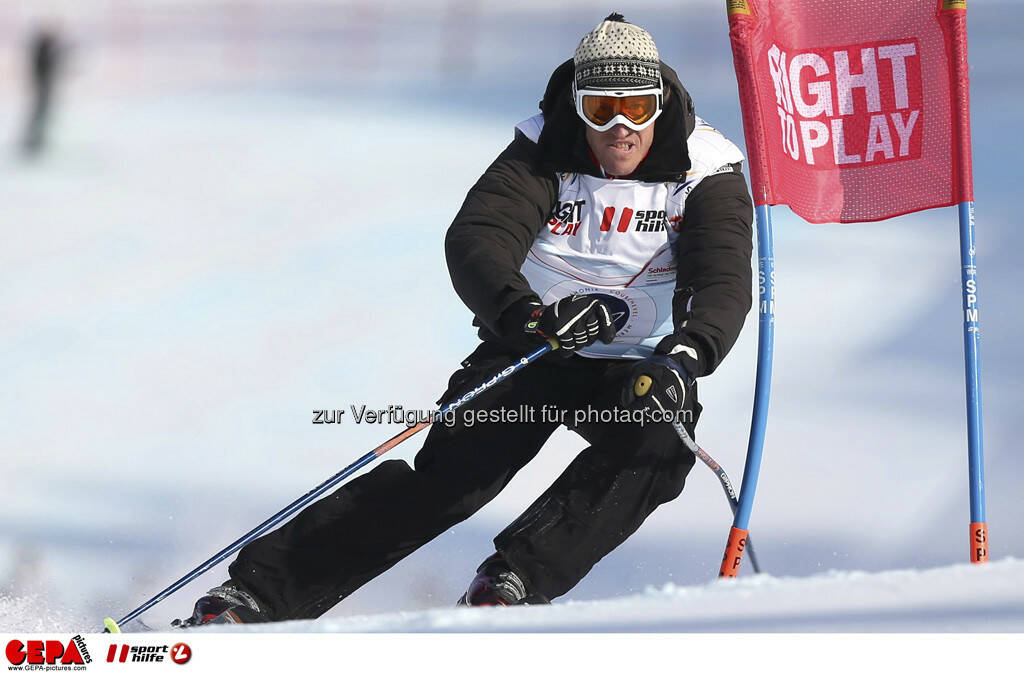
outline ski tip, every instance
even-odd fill
[[[104,619],[104,625],[105,627],[104,632],[109,633],[121,633],[121,630],[118,625],[116,621],[108,617]]]

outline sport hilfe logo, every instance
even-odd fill
[[[191,649],[186,643],[180,642],[172,646],[162,645],[147,645],[109,644],[106,659],[106,663],[161,663],[169,660],[178,664],[187,663],[191,658]]]
[[[635,221],[635,232],[658,232],[666,230],[666,210],[642,210],[636,211],[625,206],[619,215],[615,231],[623,233],[628,231],[631,223]],[[604,209],[599,231],[606,232],[611,231],[617,208],[612,205]],[[673,229],[678,231],[677,227],[673,226]]]
[[[180,642],[172,646],[171,651],[171,660],[178,664],[183,664],[188,662],[192,657],[191,649],[187,644]]]
[[[63,666],[76,665],[83,666],[87,663],[91,663],[91,659],[82,636],[76,635],[65,644],[58,640],[32,640],[22,641],[17,639],[11,640],[6,645],[5,652],[7,659],[13,666],[32,665],[55,665],[59,664]]]

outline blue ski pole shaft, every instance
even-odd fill
[[[321,496],[360,469],[413,435],[429,426],[431,422],[422,422],[404,430],[366,454],[269,518],[225,548],[112,625],[116,627],[138,617],[158,603],[224,560],[250,542],[288,518]],[[435,419],[456,410],[495,385],[511,376],[554,349],[557,342],[549,342],[517,360],[480,385],[448,403],[437,412]]]
[[[988,534],[986,521],[982,421],[982,407],[979,356],[980,345],[979,340],[977,271],[975,255],[975,236],[974,203],[969,201],[958,205],[964,320],[964,338],[968,449],[969,484],[970,488],[970,546],[972,563],[985,563],[988,559]]]

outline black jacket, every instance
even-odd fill
[[[455,291],[475,315],[481,338],[525,350],[533,345],[522,333],[530,302],[541,302],[520,271],[529,249],[555,206],[558,193],[558,171],[602,175],[588,153],[583,123],[576,114],[570,93],[574,65],[569,59],[553,72],[540,105],[546,123],[536,144],[519,132],[471,189],[447,234],[445,247],[448,266]],[[695,376],[710,375],[735,343],[751,305],[752,205],[738,163],[732,172],[705,177],[687,198],[684,219],[677,241],[677,299],[673,307],[676,330],[702,354]],[[629,178],[647,182],[683,182],[690,163],[686,141],[696,125],[693,104],[674,71],[662,62],[662,76],[668,91],[663,114],[657,119],[651,151]],[[693,298],[689,315],[684,312],[691,290]]]

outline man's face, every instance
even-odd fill
[[[635,131],[622,124],[618,124],[604,132],[597,131],[585,124],[586,138],[591,150],[597,158],[606,173],[618,176],[631,174],[647,154],[653,141],[655,123],[640,131]]]

